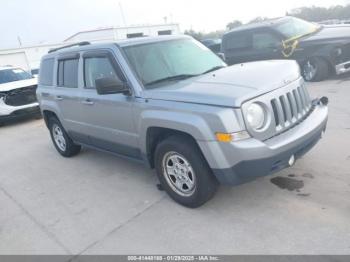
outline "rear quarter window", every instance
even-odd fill
[[[54,63],[54,58],[49,58],[51,59],[46,59],[42,60],[40,67],[39,82],[39,84],[44,85],[50,86],[53,85],[53,81]]]

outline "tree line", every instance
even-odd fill
[[[286,13],[286,15],[291,16],[297,17],[311,22],[317,22],[336,19],[341,20],[346,20],[350,19],[350,4],[343,6],[340,5],[329,7],[330,8],[313,6],[311,7],[303,7],[294,9]],[[224,33],[228,30],[231,30],[244,24],[238,20],[233,20],[226,25],[226,29],[218,30],[212,32],[206,33],[200,32],[193,30],[186,30],[185,34],[191,35],[193,37],[198,40],[212,38],[221,38]],[[263,21],[269,18],[266,17],[256,17],[247,23],[254,23]]]

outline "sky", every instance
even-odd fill
[[[0,0],[0,49],[19,46],[18,36],[24,46],[35,44],[60,42],[79,31],[88,30],[105,27],[144,24],[155,24],[164,23],[166,17],[167,22],[179,23],[181,31],[191,28],[198,31],[208,32],[225,28],[230,21],[239,20],[246,22],[258,16],[267,17],[275,17],[282,16],[291,9],[303,6],[328,6],[340,4],[350,4],[350,0],[243,0],[239,1],[230,0],[111,0]]]

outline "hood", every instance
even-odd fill
[[[230,107],[240,107],[243,102],[281,87],[299,78],[300,76],[299,67],[295,61],[287,60],[272,60],[268,61],[251,62],[235,65],[228,67],[203,75],[176,82],[170,82],[173,84],[160,87],[142,91],[142,97],[149,99],[153,99],[203,104]]]
[[[9,91],[16,89],[30,86],[37,85],[37,79],[35,78],[30,79],[22,80],[10,82],[8,83],[0,84],[0,92]]]
[[[332,25],[328,26],[322,26],[322,29],[320,30],[316,33],[306,37],[301,40],[306,42],[309,41],[317,41],[332,40],[330,41],[339,40],[349,40],[350,42],[350,25]]]

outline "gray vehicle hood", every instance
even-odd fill
[[[294,61],[286,60],[270,60],[268,61],[251,62],[231,66],[203,75],[183,80],[164,83],[162,85],[143,91],[141,95],[142,98],[202,104],[229,107],[240,107],[243,102],[281,87],[301,77],[298,64]]]

